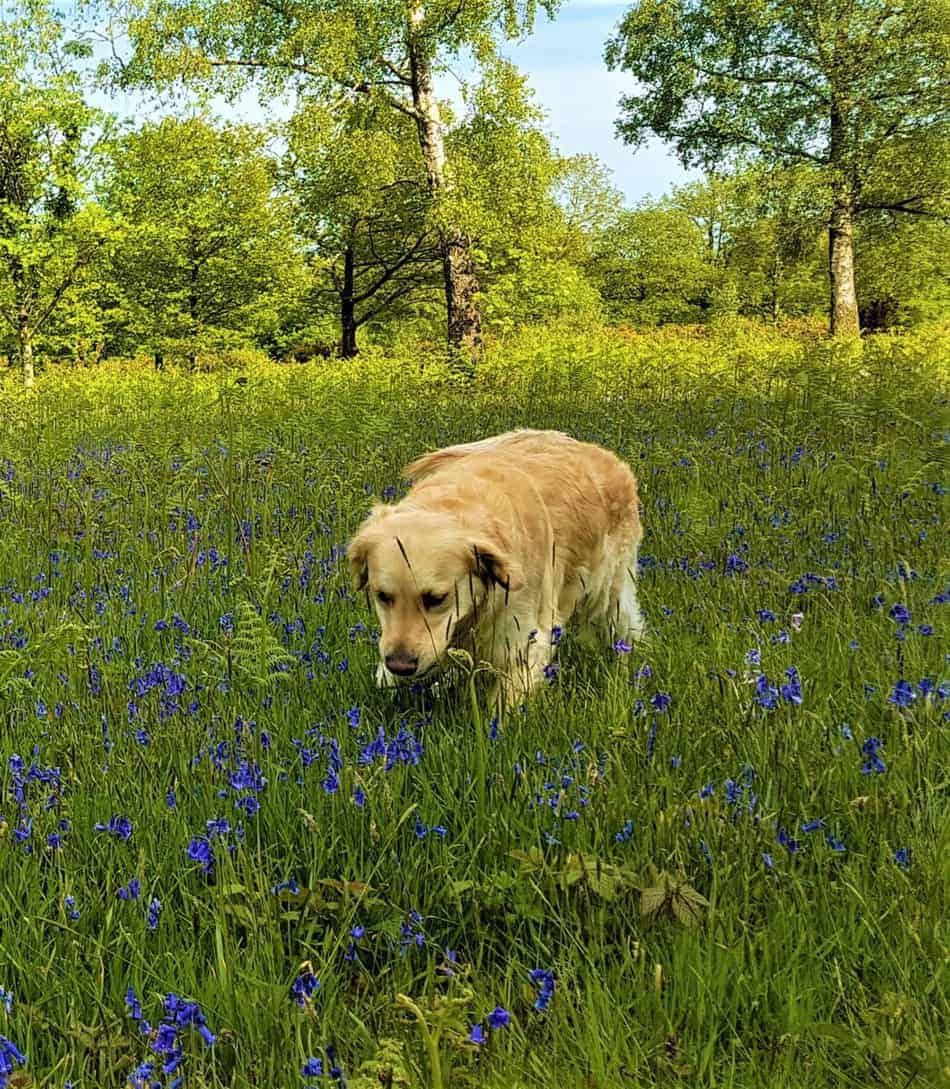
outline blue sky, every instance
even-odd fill
[[[540,12],[534,34],[524,42],[509,46],[503,51],[528,77],[548,115],[548,126],[563,154],[593,153],[612,170],[614,183],[624,192],[631,203],[648,194],[656,196],[699,174],[684,171],[667,146],[657,141],[635,153],[613,135],[620,96],[634,85],[630,75],[608,71],[603,59],[604,46],[628,5],[600,0],[565,0],[554,22]]]

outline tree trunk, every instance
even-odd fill
[[[199,271],[197,243],[193,233],[189,240],[190,261],[189,274],[188,303],[188,312],[191,341],[188,354],[189,367],[192,371],[196,370],[196,363],[197,359],[196,344],[198,333],[198,291]]]
[[[357,326],[355,314],[354,289],[354,249],[351,241],[347,246],[344,255],[344,273],[342,289],[340,293],[341,313],[341,336],[340,353],[342,358],[353,358],[358,354],[357,337]]]
[[[848,101],[839,89],[832,89],[830,120],[829,164],[832,171],[832,207],[829,224],[830,335],[835,336],[858,336],[860,329],[854,267],[853,228],[856,186],[849,153]]]
[[[28,323],[28,316],[21,312],[18,316],[18,350],[23,382],[27,388],[33,388],[35,377],[32,332]]]
[[[782,266],[782,262],[778,257],[774,257],[771,265],[770,274],[770,302],[771,320],[773,324],[778,324],[781,315],[780,302],[780,286]]]
[[[446,222],[438,206],[447,192],[445,144],[438,102],[434,92],[430,61],[421,32],[425,17],[423,4],[415,0],[410,9],[408,35],[408,49],[411,90],[420,145],[431,193],[435,202],[439,219],[439,237],[445,286],[448,338],[451,345],[473,351],[479,346],[481,334],[480,317],[477,306],[478,284],[469,239],[454,225]]]
[[[857,336],[860,331],[854,264],[853,239],[853,209],[849,198],[840,199],[836,196],[829,224],[830,325],[831,336]]]

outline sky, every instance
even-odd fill
[[[657,141],[637,151],[625,146],[614,134],[620,96],[633,87],[632,76],[608,70],[603,59],[604,47],[628,4],[599,0],[565,0],[553,23],[540,11],[533,35],[523,42],[506,46],[502,52],[526,74],[548,116],[548,126],[562,154],[594,153],[613,173],[613,181],[631,204],[648,195],[659,196],[675,184],[680,184],[700,175],[684,171],[667,145]]]

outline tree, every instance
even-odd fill
[[[83,204],[96,171],[97,138],[106,119],[85,103],[79,74],[72,64],[84,54],[76,43],[67,42],[62,27],[41,3],[35,3],[0,23],[0,320],[12,336],[24,383],[34,384],[34,345],[52,318],[78,301],[111,229],[101,209],[92,203]]]
[[[264,134],[248,125],[216,127],[203,116],[147,123],[118,142],[107,192],[108,205],[123,225],[123,239],[116,252],[114,275],[127,307],[130,332],[149,345],[159,366],[165,351],[177,351],[194,364],[199,348],[248,341],[276,320],[279,310],[300,288],[302,261],[293,236],[287,202],[275,193],[277,163],[264,152]]]
[[[543,127],[544,117],[523,75],[509,62],[498,60],[484,66],[481,81],[467,92],[465,116],[450,130],[448,144],[455,167],[457,216],[467,224],[480,263],[485,319],[492,330],[501,332],[519,324],[568,319],[586,325],[600,318],[599,298],[581,270],[586,253],[579,224],[571,224],[559,199],[563,183],[573,181],[577,165],[557,153]]]
[[[721,272],[709,256],[706,233],[685,211],[672,205],[668,199],[660,202],[644,201],[633,209],[623,210],[609,229],[605,230],[591,259],[590,273],[604,300],[611,320],[621,323],[656,324],[702,321],[708,315],[722,280]]]
[[[431,295],[440,256],[437,234],[430,215],[431,197],[413,145],[415,134],[410,120],[400,113],[360,102],[343,111],[329,111],[323,102],[306,99],[289,124],[286,181],[294,197],[298,230],[312,248],[318,277],[317,293],[335,298],[339,317],[339,351],[344,358],[357,355],[357,330],[368,323],[383,321],[421,291]]]
[[[122,73],[126,82],[153,83],[182,77],[232,89],[255,77],[270,89],[305,88],[342,108],[359,96],[409,117],[414,126],[433,206],[443,270],[449,342],[456,346],[474,347],[479,340],[478,283],[466,225],[453,215],[453,177],[434,79],[448,60],[467,48],[483,61],[492,55],[496,36],[515,37],[531,27],[537,0],[412,0],[399,4],[383,4],[373,0],[315,3],[305,0],[146,0],[127,22],[135,53]],[[556,0],[541,0],[546,11],[554,12]]]
[[[641,0],[625,15],[605,54],[609,65],[634,75],[643,88],[622,98],[618,130],[627,142],[637,146],[652,132],[673,142],[683,163],[717,166],[739,153],[750,153],[772,164],[812,163],[832,194],[827,220],[831,334],[856,334],[859,326],[853,245],[855,222],[862,214],[886,207],[896,212],[921,214],[936,211],[940,192],[919,187],[915,179],[877,169],[885,159],[900,159],[926,143],[932,155],[945,154],[950,108],[950,55],[946,48],[950,9],[940,0],[776,0]],[[867,184],[874,173],[888,184],[873,192]]]

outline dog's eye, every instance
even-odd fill
[[[376,596],[378,601],[385,606],[391,605],[393,602],[393,597],[389,594],[383,591],[378,591]]]
[[[439,595],[431,593],[426,593],[422,595],[422,603],[425,610],[431,610],[436,608],[442,604],[447,598],[446,594]]]

